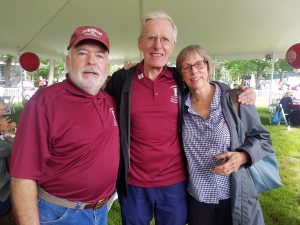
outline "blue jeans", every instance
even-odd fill
[[[99,209],[94,210],[92,209],[88,209],[84,210],[80,209],[80,205],[78,203],[78,209],[68,208],[51,203],[40,198],[38,198],[38,203],[40,222],[41,224],[62,225],[107,225],[108,216],[107,203]]]
[[[119,199],[121,207],[122,221],[122,225],[149,225],[154,215],[156,225],[185,225],[187,220],[186,186],[186,182],[181,182],[176,184],[164,187],[144,188],[131,185],[128,185],[128,191],[127,196],[119,195]]]

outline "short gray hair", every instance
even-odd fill
[[[207,52],[201,46],[197,45],[189,45],[181,50],[176,59],[176,66],[179,71],[182,63],[185,59],[188,56],[194,53],[196,53],[205,60],[207,61],[207,66],[209,78],[210,78],[213,72],[213,63],[211,58]]]
[[[162,11],[154,11],[149,13],[145,16],[144,17],[141,23],[140,30],[139,38],[140,37],[142,37],[143,33],[144,26],[146,21],[150,20],[161,19],[169,21],[173,29],[173,32],[172,37],[174,41],[175,44],[177,40],[177,27],[174,22],[172,18],[169,15]]]

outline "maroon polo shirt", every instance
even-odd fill
[[[11,176],[19,178],[36,180],[38,185],[51,194],[72,201],[95,202],[100,199],[107,197],[114,191],[119,161],[119,134],[114,112],[114,104],[112,98],[106,93],[101,91],[96,96],[92,96],[83,92],[75,86],[68,79],[60,83],[56,84],[39,91],[28,101],[23,111],[19,122],[11,159]]]
[[[178,103],[177,86],[170,70],[166,66],[154,81],[143,75],[143,61],[138,66],[133,78],[131,100],[131,143],[130,166],[128,181],[130,184],[142,187],[150,187],[165,186],[177,183],[181,181],[185,180],[185,168],[183,158],[178,139]]]

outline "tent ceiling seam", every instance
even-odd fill
[[[31,38],[27,44],[26,44],[21,48],[18,50],[21,52],[37,37],[44,29],[56,16],[60,13],[71,0],[67,0],[63,6],[59,8],[53,16],[40,28],[42,29],[39,29],[37,33]]]

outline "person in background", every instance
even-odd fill
[[[262,126],[255,106],[240,105],[240,117],[236,115],[232,106],[229,94],[229,86],[219,82],[210,81],[213,66],[211,59],[204,49],[197,45],[191,45],[181,50],[177,57],[176,65],[180,72],[183,81],[186,85],[188,90],[184,102],[184,109],[182,130],[184,151],[186,156],[189,177],[188,186],[188,225],[263,225],[264,221],[262,211],[257,196],[255,187],[247,168],[262,158],[269,152],[273,150],[269,132]]]
[[[292,96],[293,98],[293,92],[289,91],[287,91],[283,97],[281,99],[279,103],[281,104],[285,114],[288,114],[285,116],[289,117],[287,116],[291,113],[293,106],[293,101]]]
[[[120,151],[118,126],[115,117],[113,99],[101,89],[108,75],[109,61],[109,38],[101,28],[90,26],[83,26],[77,28],[71,37],[68,48],[69,52],[66,58],[66,63],[68,71],[67,78],[63,81],[42,89],[29,100],[22,111],[12,153],[10,169],[12,177],[11,181],[13,205],[18,225],[37,225],[41,223],[72,225],[92,224],[107,225],[107,202],[115,190]]]
[[[41,76],[39,76],[39,79],[38,84],[40,88],[47,86],[47,81]]]
[[[142,21],[138,41],[138,47],[144,57],[140,63],[127,70],[123,69],[114,73],[106,86],[108,93],[115,98],[117,105],[117,116],[120,128],[121,148],[122,152],[120,163],[117,189],[121,207],[122,225],[149,225],[154,215],[156,225],[185,225],[187,212],[186,207],[186,166],[181,143],[181,123],[183,100],[183,85],[176,69],[166,66],[169,57],[175,46],[177,35],[177,28],[170,16],[163,12],[150,12]],[[254,104],[255,96],[253,89],[247,89],[242,95],[241,101]]]
[[[10,187],[10,177],[8,169],[7,160],[11,153],[13,141],[13,139],[10,133],[16,126],[15,122],[11,122],[8,118],[2,116],[5,112],[6,106],[4,103],[0,102],[0,130],[1,134],[0,141],[0,217],[4,216],[7,213],[11,210]]]
[[[10,132],[14,129],[16,128],[16,123],[12,121],[7,117],[4,116],[6,109],[7,105],[3,102],[0,101],[0,130],[1,134],[6,134],[4,133]]]

